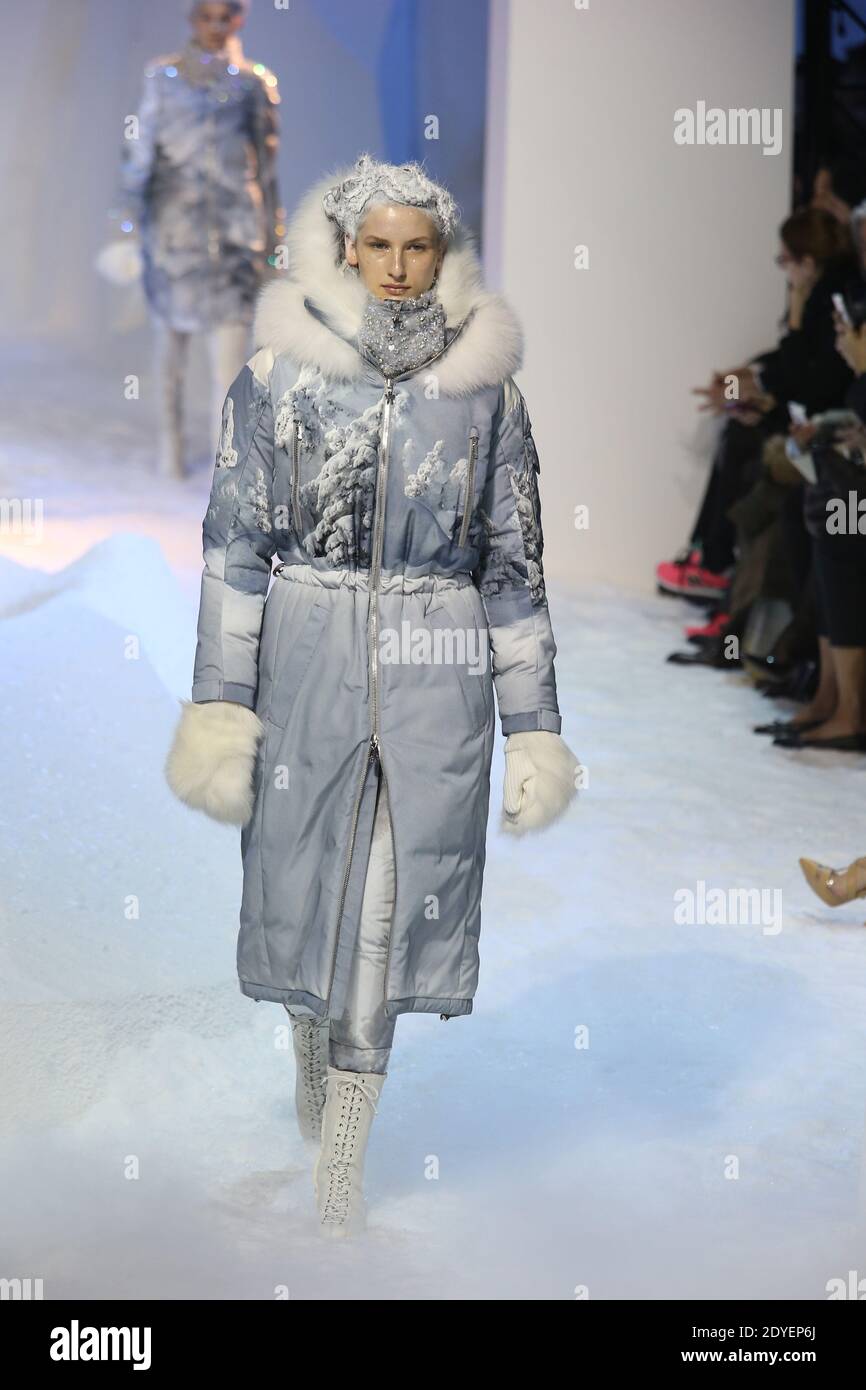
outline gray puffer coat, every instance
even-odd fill
[[[205,559],[192,699],[235,701],[255,710],[265,725],[255,772],[255,807],[241,837],[244,873],[238,967],[242,992],[255,999],[305,1004],[325,1016],[338,967],[357,926],[373,824],[372,761],[378,757],[389,793],[396,867],[396,893],[385,988],[386,1013],[469,1014],[475,992],[496,694],[502,731],[560,730],[554,671],[555,650],[543,578],[538,462],[526,404],[511,375],[521,361],[522,333],[504,299],[483,289],[475,250],[461,228],[452,236],[437,286],[446,315],[446,349],[416,370],[388,379],[358,350],[357,337],[366,291],[357,278],[338,271],[333,230],[320,202],[333,177],[310,191],[289,228],[293,276],[262,291],[254,332],[259,349],[229,390],[203,538]]]

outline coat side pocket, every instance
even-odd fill
[[[454,673],[471,718],[473,735],[479,735],[484,729],[490,717],[490,708],[485,694],[484,683],[489,681],[489,671],[479,669],[478,652],[472,649],[472,634],[479,630],[464,604],[462,613],[455,613],[451,606],[451,594],[447,603],[442,592],[434,597],[425,614],[426,622],[431,629],[444,629],[453,635],[442,640],[442,650],[446,657],[446,663],[454,667]],[[464,656],[464,660],[447,661],[447,655]]]
[[[275,670],[266,717],[271,724],[285,729],[297,696],[331,613],[331,606],[326,592],[321,592],[306,607],[300,624],[282,622],[279,636]],[[280,647],[286,653],[281,656]]]
[[[472,668],[467,674],[480,690],[488,718],[494,718],[492,671],[492,648],[486,614],[480,594],[474,584],[460,586],[455,592],[461,603],[468,611],[470,620],[477,634],[475,650],[471,653],[472,659]]]

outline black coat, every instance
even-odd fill
[[[791,401],[802,402],[809,416],[827,409],[841,406],[853,375],[835,346],[832,293],[844,291],[852,276],[852,262],[846,258],[828,265],[805,303],[801,328],[787,331],[775,349],[756,358],[764,387],[782,407]]]

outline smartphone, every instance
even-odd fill
[[[852,327],[852,321],[845,302],[844,296],[840,292],[836,292],[831,295],[834,307],[841,318],[847,327]]]
[[[802,425],[807,423],[808,417],[805,406],[801,403],[793,401],[788,401],[788,411],[791,422],[795,425]]]

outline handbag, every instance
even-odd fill
[[[850,493],[854,492],[859,500],[866,495],[866,464],[859,450],[853,450],[847,456],[833,446],[838,429],[862,421],[850,411],[830,411],[821,416],[821,424],[810,448],[815,467],[817,481],[804,489],[804,523],[809,534],[814,538],[827,535],[828,504],[841,501],[847,509]]]

